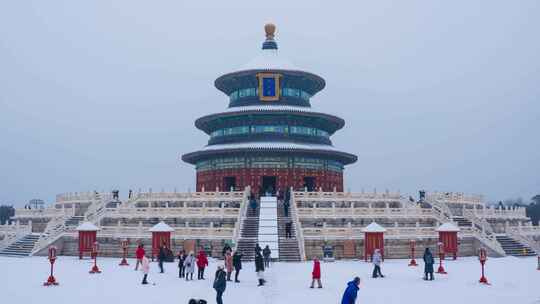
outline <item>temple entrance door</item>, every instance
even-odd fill
[[[223,178],[224,191],[231,191],[231,187],[233,191],[235,188],[236,190],[236,177],[232,176],[228,176]]]
[[[315,177],[310,176],[306,176],[305,178],[304,176],[304,189],[307,188],[307,191],[312,192],[310,191],[315,191],[316,184],[315,183]]]
[[[267,193],[273,196],[275,195],[276,191],[277,177],[275,176],[263,176],[262,179],[262,190],[264,195],[268,194]]]

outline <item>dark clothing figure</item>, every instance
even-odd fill
[[[259,245],[258,242],[255,247],[255,255],[258,256],[256,255],[261,255],[262,251],[262,249]]]
[[[286,238],[292,238],[292,222],[287,222],[285,225],[285,230]]]
[[[284,215],[285,217],[289,217],[289,211],[290,205],[289,201],[285,200],[287,201],[284,201],[283,205],[284,211]]]
[[[158,258],[160,270],[160,273],[164,273],[164,271],[163,262],[165,261],[167,254],[167,249],[165,246],[161,246],[159,250]]]
[[[219,266],[217,271],[216,272],[213,287],[216,291],[216,300],[217,304],[223,304],[222,296],[226,288],[226,274],[222,267],[223,266]]]
[[[424,280],[428,280],[428,273],[429,275],[429,280],[434,280],[434,276],[433,275],[434,269],[433,265],[435,261],[433,256],[429,248],[426,248],[424,253],[423,258],[425,265],[424,271],[425,273]]]
[[[255,255],[255,270],[258,276],[258,280],[259,282],[258,286],[263,286],[265,282],[264,277],[264,271],[265,269],[262,255],[260,253]]]
[[[233,256],[233,266],[235,270],[235,282],[237,283],[241,282],[238,279],[239,273],[242,268],[242,260],[241,260],[243,255],[236,251]]]
[[[360,278],[356,277],[354,280],[349,282],[345,291],[342,298],[341,304],[355,304],[355,303],[359,289]]]
[[[185,276],[185,268],[184,263],[186,259],[186,256],[184,252],[182,251],[181,251],[178,256],[178,262],[179,274],[179,278],[184,278]]]
[[[264,262],[265,268],[268,268],[270,266],[271,252],[271,251],[268,245],[264,248],[263,252]]]
[[[132,195],[132,191],[130,188],[128,195],[128,199],[131,199]]]

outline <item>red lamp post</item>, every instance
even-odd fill
[[[48,252],[48,258],[51,265],[50,275],[47,280],[43,285],[46,286],[56,286],[60,284],[56,281],[56,280],[53,274],[54,264],[56,257],[57,248],[54,246],[50,246]]]
[[[123,257],[119,265],[122,266],[129,266],[129,265],[126,258],[127,258],[127,253],[128,245],[129,243],[127,239],[121,241],[121,245],[123,250]]]
[[[487,260],[487,256],[486,249],[484,248],[480,248],[479,251],[479,260],[481,264],[481,266],[482,274],[480,279],[479,282],[483,284],[489,284],[487,279],[484,274],[484,270],[485,264]]]
[[[410,240],[411,258],[411,260],[408,266],[416,266],[418,265],[415,259],[415,249],[416,241],[414,240]]]
[[[438,243],[438,248],[440,261],[439,266],[437,272],[437,273],[442,274],[447,274],[447,273],[444,268],[442,262],[444,258],[445,252],[444,254],[444,250],[443,243],[441,242]]]
[[[97,241],[95,241],[92,247],[92,254],[91,252],[92,257],[94,260],[94,264],[90,271],[89,272],[90,274],[101,273],[97,265],[97,258],[99,249],[99,245]]]

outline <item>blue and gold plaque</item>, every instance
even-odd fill
[[[279,100],[280,96],[280,87],[279,80],[281,76],[280,74],[270,73],[260,73],[257,74],[259,85],[258,89],[259,99],[262,101],[275,101]]]

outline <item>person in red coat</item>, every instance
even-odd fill
[[[208,266],[208,260],[206,254],[204,250],[200,250],[197,257],[198,276],[198,280],[204,280],[204,271],[206,266]]]
[[[318,288],[322,288],[321,277],[321,273],[320,262],[316,256],[313,261],[312,281],[310,288],[314,288],[314,287],[316,280],[318,284]]]
[[[142,261],[145,255],[144,245],[143,244],[139,244],[137,248],[135,253],[136,255],[136,265],[135,270],[138,270],[139,265],[142,265]]]

